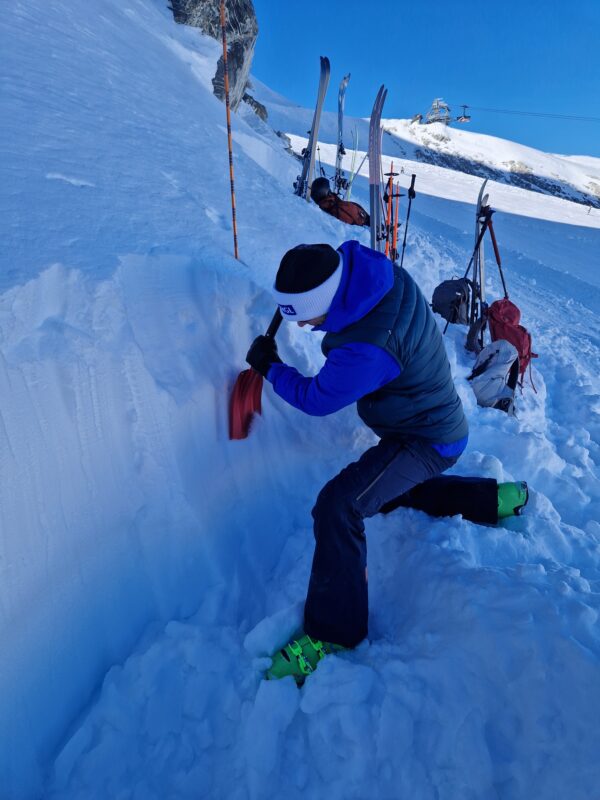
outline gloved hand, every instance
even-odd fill
[[[277,345],[273,337],[264,335],[259,335],[252,344],[247,354],[246,359],[247,363],[259,373],[266,378],[270,367],[273,363],[282,363],[277,351]]]

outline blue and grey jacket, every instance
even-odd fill
[[[328,415],[356,401],[360,418],[380,437],[418,438],[431,442],[442,455],[458,455],[466,447],[468,428],[460,400],[455,389],[443,340],[433,315],[422,293],[410,275],[392,264],[384,255],[363,246],[358,241],[347,241],[338,248],[343,260],[341,281],[323,324],[313,329],[326,331],[321,346],[327,361],[315,377],[304,377],[294,368],[284,364],[272,364],[267,377],[277,394],[296,408],[313,415]]]

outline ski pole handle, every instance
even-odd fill
[[[408,195],[410,199],[411,200],[415,198],[416,197],[416,193],[414,187],[416,178],[416,174],[412,174],[411,179],[411,184],[408,190]]]
[[[265,335],[270,338],[274,338],[281,324],[283,318],[281,312],[278,307],[270,323]]]

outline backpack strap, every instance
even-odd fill
[[[483,343],[484,333],[487,322],[487,305],[483,306],[481,316],[470,325],[467,335],[465,347],[468,350],[476,353],[477,355],[483,348]]]
[[[532,376],[532,369],[531,362],[530,360],[529,367],[529,377],[534,393],[538,394],[537,393],[537,390],[534,384]]]

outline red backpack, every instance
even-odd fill
[[[503,339],[514,345],[518,351],[519,361],[520,384],[522,387],[525,370],[529,364],[531,380],[531,359],[539,357],[532,350],[532,341],[531,336],[527,329],[520,324],[521,313],[518,307],[507,298],[492,302],[487,311],[487,319],[492,341]],[[532,379],[532,386],[535,390]]]
[[[322,210],[337,218],[343,222],[351,225],[364,226],[369,226],[370,222],[369,214],[356,202],[342,200],[331,191],[326,197],[316,202]]]

